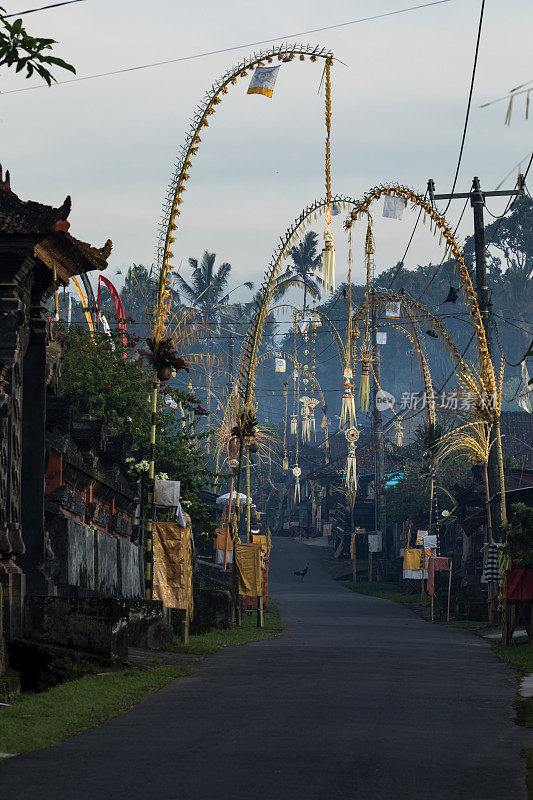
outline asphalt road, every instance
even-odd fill
[[[389,602],[357,595],[335,584],[324,571],[313,547],[283,539],[274,539],[270,586],[287,625],[284,633],[274,640],[225,650],[201,663],[195,676],[178,680],[120,717],[60,745],[0,763],[0,795],[11,800],[152,800],[301,800],[355,800],[521,800],[526,797],[524,763],[519,754],[529,733],[513,724],[514,673],[492,655],[488,644],[472,634],[425,623],[406,609]],[[303,583],[292,575],[309,561],[311,566]]]

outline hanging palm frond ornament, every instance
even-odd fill
[[[325,291],[335,291],[335,250],[333,244],[333,235],[331,231],[331,221],[332,217],[331,206],[331,189],[330,156],[331,112],[331,78],[330,74],[331,60],[327,59],[324,70],[325,100],[326,142],[325,167],[326,181],[326,196],[328,204],[325,214],[326,227],[324,233],[324,247],[322,253],[322,280]]]
[[[402,446],[404,436],[403,427],[402,423],[400,419],[394,419],[394,423],[396,442],[396,446]]]
[[[301,469],[297,464],[292,470],[293,475],[295,478],[294,499],[294,503],[300,503],[301,499],[300,484]]]
[[[189,373],[189,367],[185,361],[176,354],[173,343],[171,338],[166,339],[162,339],[157,343],[154,337],[145,339],[150,351],[144,355],[147,355],[159,381],[164,382],[168,381],[174,372],[181,370],[185,370]]]
[[[344,479],[344,483],[347,489],[355,494],[357,490],[356,451],[356,443],[359,438],[359,431],[354,427],[350,427],[345,432],[345,437],[348,443],[348,453]]]
[[[370,372],[373,360],[373,352],[369,340],[363,343],[360,350],[361,370],[361,376],[359,390],[358,400],[360,407],[363,412],[368,412],[369,408],[370,390]]]
[[[352,386],[352,380],[353,374],[351,369],[347,368],[344,372],[344,381],[343,383],[344,391],[341,404],[341,411],[339,425],[339,429],[355,427],[356,419],[356,414],[355,401]]]
[[[310,431],[313,435],[314,440],[316,441],[316,425],[315,421],[314,412],[315,407],[319,404],[319,400],[315,398],[311,398],[308,404],[310,424]]]
[[[322,281],[325,291],[335,291],[335,249],[333,245],[333,235],[330,227],[331,213],[328,208],[326,211],[326,227],[324,233],[324,247],[322,251]]]
[[[309,403],[311,399],[309,396],[305,395],[299,399],[302,405],[301,416],[301,439],[302,443],[310,442],[310,436],[311,428],[310,424]]]

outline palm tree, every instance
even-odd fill
[[[187,300],[190,305],[202,311],[206,321],[216,321],[219,315],[216,307],[225,299],[224,295],[232,265],[225,261],[215,270],[216,254],[206,250],[199,265],[197,258],[188,258],[189,265],[192,270],[192,279],[189,284],[180,274],[175,276],[178,294]],[[251,289],[253,284],[247,281],[244,285]]]
[[[320,297],[319,284],[322,280],[315,275],[316,270],[321,266],[321,254],[317,253],[318,239],[318,235],[313,231],[308,231],[298,245],[291,248],[291,252],[292,264],[288,265],[285,273],[279,276],[276,282],[278,289],[278,296],[282,296],[286,292],[290,285],[288,282],[284,287],[284,283],[296,278],[302,281],[304,285],[304,309],[306,305],[307,291],[309,290]]]
[[[148,325],[148,318],[152,311],[155,283],[151,271],[141,264],[134,264],[128,268],[128,271],[125,278],[124,285],[120,293],[121,298],[125,311],[127,317],[131,317],[140,325]],[[110,304],[111,300],[106,295],[106,301],[109,305],[109,310],[114,310]]]

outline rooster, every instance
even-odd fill
[[[295,576],[297,576],[301,577],[302,582],[303,581],[308,571],[309,563],[307,563],[305,568],[302,570],[293,572]]]

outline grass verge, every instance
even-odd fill
[[[496,646],[492,649],[497,656],[508,663],[521,675],[533,672],[533,644],[523,643],[507,646]],[[514,705],[516,712],[516,723],[527,728],[533,728],[533,698],[525,698],[517,696]],[[529,800],[533,800],[533,748],[524,748],[520,754],[526,759],[527,774],[526,779]]]
[[[256,624],[256,613],[243,615],[242,627],[214,629],[202,634],[191,635],[187,646],[178,641],[167,645],[167,651],[192,654],[203,656],[218,652],[222,648],[228,646],[242,645],[251,642],[271,639],[278,635],[284,627],[278,610],[275,606],[270,605],[268,614],[265,614],[265,624],[263,628],[258,628]]]
[[[400,586],[394,583],[377,581],[369,582],[343,582],[341,584],[353,591],[366,595],[377,597],[390,600],[394,602],[403,603],[411,605],[420,605],[425,606],[429,605],[429,599],[427,595],[422,598],[420,593],[407,594],[403,592]]]
[[[151,693],[163,687],[176,678],[190,674],[184,667],[173,666],[160,666],[150,670],[127,669],[99,675],[87,675],[52,688],[43,693],[23,695],[12,706],[0,708],[0,753],[22,753],[55,744],[100,724],[122,713]]]
[[[90,674],[59,685],[38,694],[23,694],[12,706],[0,708],[0,752],[13,754],[27,752],[58,743],[98,725],[124,712],[158,689],[162,688],[176,678],[192,674],[190,670],[178,665],[159,666],[148,669],[130,668],[98,675]],[[216,652],[223,647],[274,638],[284,628],[277,608],[271,605],[269,611],[265,616],[265,628],[257,628],[255,615],[244,615],[242,627],[212,630],[202,634],[191,636],[188,645],[177,642],[167,646],[170,651],[205,656]]]
[[[533,673],[533,644],[525,643],[506,646],[494,646],[494,651],[497,656],[511,665],[521,673]]]
[[[407,594],[403,591],[401,586],[395,583],[374,581],[375,582],[341,582],[341,584],[353,591],[366,595],[377,597],[408,605],[420,616],[429,621],[430,615],[430,598],[426,593],[422,598],[419,592],[415,593]],[[435,620],[435,624],[440,624],[455,628],[473,630],[479,629],[487,627],[487,623],[471,620],[454,620],[447,623],[440,620]]]

